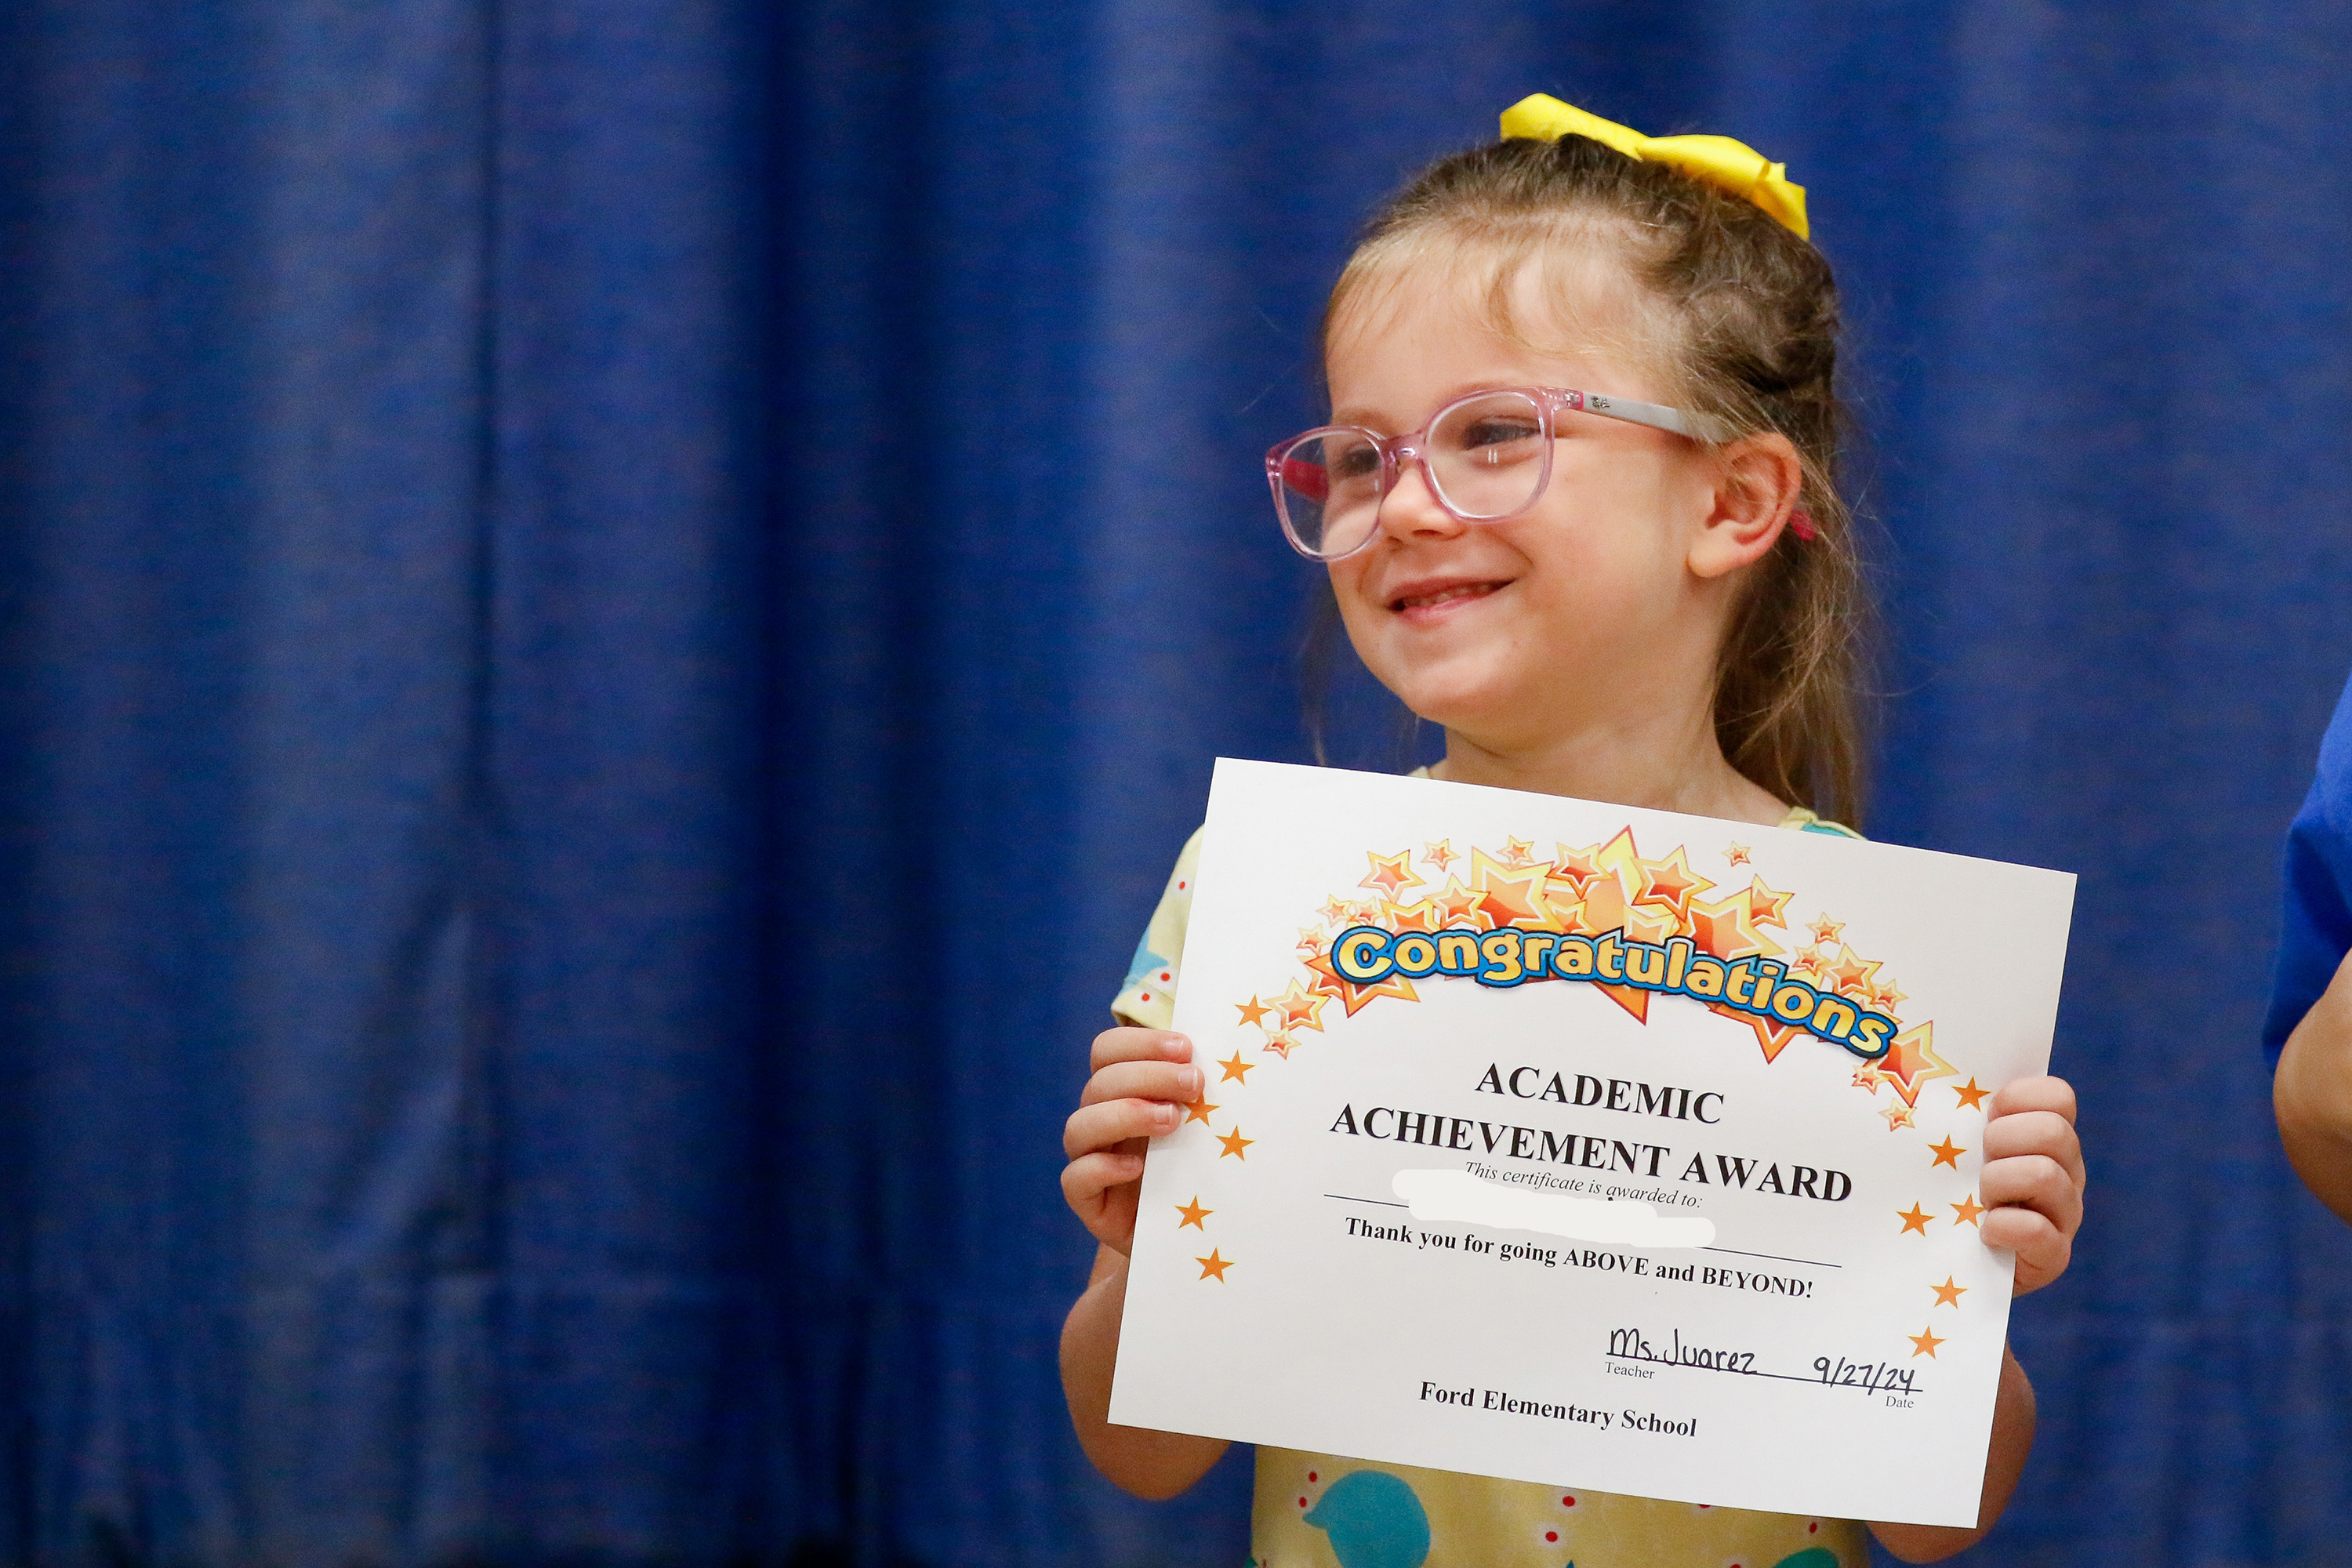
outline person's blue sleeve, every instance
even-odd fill
[[[2274,1061],[2290,1034],[2327,987],[2352,942],[2352,684],[2347,684],[2323,742],[2312,790],[2290,828],[2284,855],[2284,903],[2282,939],[2263,1043]]]

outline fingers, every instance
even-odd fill
[[[1986,1125],[1982,1189],[1987,1205],[2027,1207],[2044,1215],[2064,1237],[2071,1237],[2081,1224],[2086,1173],[2074,1121],[2075,1100],[2072,1087],[2060,1079],[2045,1077],[2021,1080],[2004,1087],[1993,1099],[1994,1113]]]
[[[1141,1140],[1171,1132],[1182,1119],[1181,1107],[1199,1100],[1205,1081],[1202,1070],[1190,1065],[1191,1042],[1171,1032],[1124,1027],[1106,1031],[1096,1039],[1092,1056],[1096,1068],[1082,1091],[1079,1110],[1066,1122],[1065,1152],[1074,1161],[1087,1152],[1129,1140]]]
[[[2047,1216],[2032,1209],[2015,1207],[1991,1210],[1979,1221],[1985,1246],[2011,1251],[2016,1258],[2013,1295],[2022,1296],[2053,1282],[2063,1274],[2071,1260],[2072,1237],[2061,1233]]]
[[[2071,1126],[2076,1119],[2076,1099],[2070,1083],[2053,1076],[2017,1079],[2002,1087],[1991,1099],[1990,1115],[1995,1121],[2011,1114],[2032,1111],[2047,1111],[2059,1115]]]
[[[1200,1068],[1165,1061],[1118,1061],[1099,1069],[1089,1079],[1081,1093],[1081,1106],[1125,1097],[1189,1104],[1199,1098],[1205,1079]]]
[[[1068,1163],[1061,1175],[1065,1199],[1097,1239],[1122,1255],[1130,1248],[1145,1150],[1150,1138],[1173,1131],[1183,1121],[1185,1105],[1201,1100],[1205,1079],[1201,1069],[1191,1065],[1192,1047],[1188,1038],[1172,1031],[1122,1026],[1103,1031],[1091,1045],[1088,1080],[1081,1093],[1079,1108],[1066,1121],[1064,1144]]]
[[[1066,1123],[1065,1152],[1073,1161],[1090,1152],[1129,1140],[1141,1140],[1172,1131],[1183,1118],[1181,1107],[1199,1100],[1205,1081],[1202,1070],[1189,1064],[1192,1045],[1184,1037],[1166,1031],[1118,1026],[1097,1036],[1092,1052],[1094,1070],[1081,1094],[1080,1107]]]
[[[1082,1157],[1066,1167],[1061,1180],[1066,1202],[1095,1238],[1121,1255],[1130,1252],[1136,1216],[1142,1155],[1125,1152],[1102,1152]]]
[[[2045,1214],[2025,1207],[1990,1209],[1979,1222],[1986,1246],[2020,1253],[2021,1268],[2027,1255],[2042,1259],[2065,1254],[2072,1242]]]
[[[1133,1140],[1140,1141],[1173,1131],[1185,1115],[1181,1106],[1165,1100],[1126,1098],[1081,1106],[1065,1123],[1065,1155],[1071,1160]]]
[[[1109,1150],[1088,1153],[1072,1161],[1062,1173],[1062,1184],[1066,1201],[1085,1217],[1108,1190],[1139,1180],[1145,1160],[1140,1152]]]
[[[2063,1237],[2071,1237],[2079,1228],[2084,1209],[2082,1188],[2067,1167],[2045,1154],[2029,1154],[1987,1162],[1980,1175],[1981,1200],[1994,1214],[2005,1209],[2031,1212],[2042,1217]]]
[[[1174,1131],[1183,1121],[1184,1106],[1201,1100],[1205,1076],[1191,1064],[1192,1042],[1175,1032],[1121,1026],[1097,1035],[1090,1050],[1090,1075],[1076,1111],[1066,1121],[1064,1144],[1068,1163],[1061,1177],[1066,1200],[1099,1241],[1123,1254],[1130,1247],[1136,1203],[1148,1140]]]
[[[2078,1188],[2084,1184],[2084,1169],[2079,1139],[2072,1124],[2052,1111],[2033,1110],[2002,1116],[1988,1123],[1985,1132],[1985,1156],[1988,1167],[2009,1159],[2036,1157],[2046,1158],[2057,1164]]]
[[[1186,1037],[1171,1031],[1122,1026],[1102,1031],[1094,1040],[1090,1055],[1089,1072],[1096,1072],[1115,1062],[1152,1060],[1182,1063],[1192,1060],[1192,1044]]]
[[[2070,1263],[2073,1241],[2084,1219],[2086,1171],[2075,1126],[2077,1101],[2069,1083],[2050,1076],[2011,1082],[1991,1098],[1979,1187],[1987,1210],[1979,1224],[1985,1244],[2016,1253],[2016,1294],[2022,1295],[2059,1279]]]

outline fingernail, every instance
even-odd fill
[[[1181,1056],[1189,1057],[1192,1045],[1188,1037],[1178,1035],[1171,1037],[1171,1045]]]
[[[1153,1118],[1156,1125],[1165,1129],[1172,1128],[1178,1123],[1180,1113],[1179,1107],[1162,1104],[1155,1107]]]
[[[1202,1076],[1199,1068],[1190,1067],[1181,1068],[1178,1077],[1180,1085],[1185,1093],[1197,1098],[1202,1088]]]

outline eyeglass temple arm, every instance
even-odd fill
[[[1733,434],[1716,418],[1635,400],[1600,394],[1565,393],[1567,405],[1610,417],[1659,428],[1699,441],[1718,442],[1730,439]]]

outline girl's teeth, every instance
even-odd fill
[[[1404,601],[1406,607],[1425,607],[1475,595],[1483,590],[1474,585],[1459,587],[1433,595],[1412,597]]]

